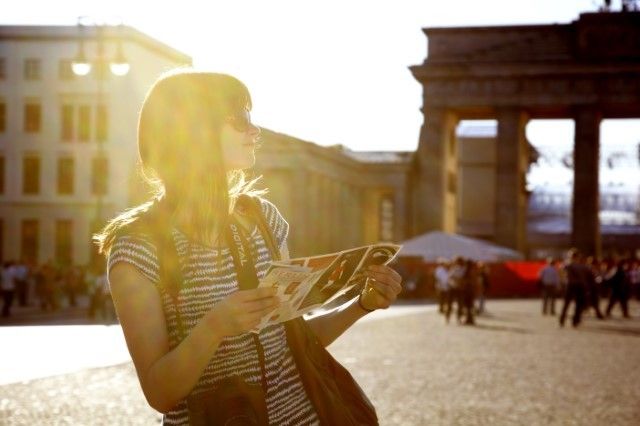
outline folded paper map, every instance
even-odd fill
[[[280,306],[265,317],[262,322],[251,331],[257,333],[266,326],[295,318],[326,305],[357,285],[364,286],[366,280],[364,274],[365,269],[369,266],[387,264],[394,259],[401,246],[393,244],[381,243],[351,249],[339,252],[317,256],[291,259],[273,262],[266,274],[259,282],[259,287],[275,287],[280,301]]]

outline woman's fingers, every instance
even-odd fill
[[[368,284],[373,291],[375,291],[383,297],[389,302],[391,302],[395,300],[397,293],[390,286],[378,281],[370,281]]]
[[[278,290],[274,287],[260,287],[256,288],[247,290],[241,290],[234,293],[230,296],[235,298],[241,302],[247,302],[255,300],[260,299],[276,296]]]
[[[376,282],[383,285],[388,287],[396,294],[400,293],[402,289],[401,282],[401,276],[395,271],[387,266],[373,265],[367,269],[366,273],[368,277],[372,279]]]
[[[254,300],[248,301],[243,303],[241,308],[244,312],[251,313],[258,313],[263,315],[274,309],[278,307],[279,303],[278,297],[272,296]]]

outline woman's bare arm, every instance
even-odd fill
[[[360,304],[356,298],[338,308],[320,316],[308,320],[309,325],[316,335],[322,345],[327,346],[341,335],[359,319],[375,309],[386,309],[395,301],[402,288],[400,275],[389,266],[381,265],[373,265],[368,267],[366,274],[368,278],[367,285],[360,298]]]
[[[176,348],[170,350],[166,324],[160,296],[154,284],[132,265],[121,262],[112,267],[109,276],[112,297],[140,383],[148,403],[155,409],[164,413],[168,412],[183,398],[189,394],[209,362],[224,337],[243,333],[257,325],[262,317],[275,308],[277,300],[273,289],[257,289],[236,292],[218,303],[215,307],[204,315],[202,319]]]

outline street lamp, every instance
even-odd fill
[[[122,46],[121,25],[117,25],[118,31],[117,35],[112,29],[117,27],[104,22],[92,21],[88,22],[86,17],[78,17],[79,40],[78,52],[71,65],[73,73],[79,76],[87,76],[94,68],[97,85],[97,111],[95,131],[97,146],[97,158],[104,164],[105,153],[103,143],[105,142],[106,128],[100,128],[100,124],[107,127],[107,110],[104,104],[105,95],[104,84],[107,74],[107,62],[110,72],[116,76],[124,76],[129,72],[130,66],[123,53]],[[103,188],[99,187],[96,192],[96,217],[94,227],[94,231],[101,225],[103,204]],[[85,39],[95,39],[96,45],[96,56],[93,62],[88,60],[85,50]],[[116,44],[116,54],[109,60],[105,54],[106,36],[114,40]],[[87,27],[95,27],[95,37],[87,37],[86,32]],[[93,173],[104,173],[107,171],[95,169]],[[96,176],[93,178],[104,180],[106,176]]]
[[[98,55],[96,60],[100,67],[104,66],[106,62],[104,54],[104,40],[105,28],[109,27],[112,28],[115,26],[100,22],[94,21],[88,24],[86,22],[86,17],[78,17],[78,26],[80,29],[80,34],[78,54],[72,62],[72,69],[73,73],[79,76],[84,76],[90,73],[92,66],[91,62],[87,58],[84,47],[84,28],[88,26],[92,26],[96,28],[97,36],[96,38]],[[109,62],[109,67],[112,73],[117,76],[124,76],[129,72],[130,66],[123,54],[121,38],[119,34],[116,40],[117,46],[116,56]],[[121,32],[121,25],[118,26]]]

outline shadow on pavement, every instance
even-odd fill
[[[529,330],[521,328],[513,327],[502,326],[482,324],[476,323],[475,327],[482,330],[495,331],[503,331],[516,333],[523,334],[531,334],[533,333]]]
[[[636,328],[613,327],[601,326],[592,326],[588,327],[581,327],[580,330],[593,333],[611,334],[615,334],[634,337],[640,337],[640,329]]]

